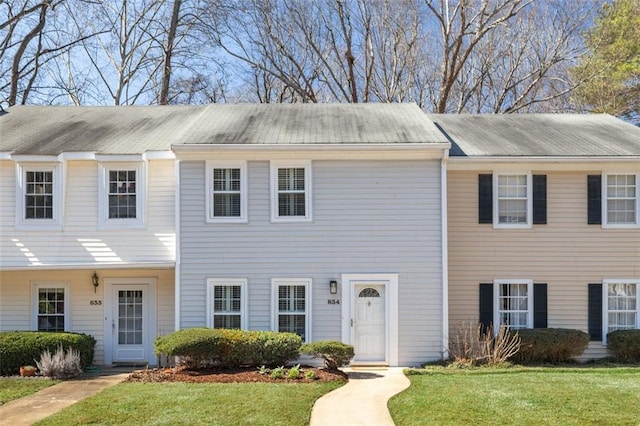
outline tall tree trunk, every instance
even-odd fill
[[[172,70],[171,69],[171,62],[179,18],[180,9],[182,0],[175,0],[173,6],[169,31],[167,37],[167,42],[164,51],[164,60],[160,93],[159,100],[159,105],[167,105],[169,102],[169,90]]]

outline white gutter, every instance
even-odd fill
[[[448,210],[447,205],[448,201],[447,192],[447,164],[449,157],[449,150],[445,148],[441,164],[441,220],[442,274],[442,308],[443,358],[448,358],[449,332],[448,305],[448,219],[447,214]]]
[[[450,159],[451,164],[486,163],[529,163],[534,162],[553,163],[602,162],[617,162],[636,161],[640,160],[640,156],[636,155],[616,156],[476,156],[471,155],[467,156],[451,156]]]
[[[171,269],[175,267],[175,262],[166,262],[162,263],[154,262],[147,263],[141,262],[129,262],[127,263],[94,263],[72,264],[39,264],[24,266],[0,266],[1,271],[21,271],[44,270],[65,270],[106,269]]]
[[[296,144],[194,144],[172,145],[172,150],[177,153],[217,152],[224,151],[234,152],[257,151],[277,152],[284,151],[371,151],[438,150],[450,148],[450,143],[446,142],[431,143],[421,142],[415,143],[365,143],[355,144],[351,143],[339,144],[338,143]]]

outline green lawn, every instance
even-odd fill
[[[42,389],[60,382],[56,380],[26,378],[0,378],[0,404],[32,394]]]
[[[503,369],[452,370],[439,367],[430,367],[419,371],[424,374],[409,375],[411,387],[390,400],[389,408],[396,425],[476,425],[480,424],[525,425],[640,425],[640,368],[523,368],[519,367]]]
[[[341,386],[342,382],[329,383],[296,384],[246,383],[206,384],[178,383],[122,383],[84,400],[38,423],[40,425],[120,424],[143,425],[237,425],[243,424],[262,425],[308,425],[312,407],[316,399],[328,392]]]

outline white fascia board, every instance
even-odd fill
[[[490,170],[496,168],[508,170],[513,169],[521,170],[526,165],[530,165],[526,168],[536,170],[558,170],[571,171],[600,169],[606,167],[606,165],[626,165],[637,168],[640,163],[640,156],[580,157],[464,157],[450,156],[448,162],[449,170],[459,171],[472,170]]]
[[[166,262],[162,263],[154,262],[147,263],[141,262],[128,262],[126,263],[96,263],[74,264],[49,264],[22,266],[10,266],[0,265],[0,269],[4,271],[20,271],[43,270],[69,270],[104,269],[171,269],[175,268],[175,262]]]
[[[79,161],[86,160],[88,161],[95,160],[96,154],[93,152],[65,152],[61,154],[62,158],[67,161]]]
[[[49,162],[47,163],[61,162],[63,159],[58,155],[12,155],[10,159],[18,163],[27,162]]]
[[[328,143],[326,144],[194,144],[172,145],[172,150],[177,153],[201,153],[225,151],[239,152],[250,151],[275,152],[288,151],[385,151],[389,150],[393,151],[402,150],[441,150],[450,148],[450,143],[373,143],[351,144],[334,144]]]
[[[0,160],[12,160],[12,157],[11,152],[0,152]]]
[[[144,160],[143,155],[141,154],[116,154],[112,155],[106,154],[99,154],[95,156],[95,160],[101,162],[140,162]]]

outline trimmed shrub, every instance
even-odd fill
[[[633,329],[635,330],[619,330],[611,332],[607,334],[607,345],[613,356],[617,361],[629,363],[640,362],[640,330]]]
[[[275,367],[285,365],[298,359],[300,354],[300,349],[303,344],[302,338],[294,333],[286,333],[267,331],[256,331],[250,333],[255,333],[257,341],[257,345],[253,365],[265,365],[269,367]]]
[[[83,369],[92,364],[96,340],[92,336],[81,333],[55,332],[20,331],[10,331],[0,333],[0,375],[7,375],[18,374],[20,365],[33,365],[45,351],[55,352],[59,346],[66,350],[71,349],[80,352],[80,362]]]
[[[521,345],[520,350],[511,360],[522,363],[539,363],[543,362],[556,363],[571,361],[573,358],[582,354],[586,348],[589,342],[589,336],[585,331],[571,329],[549,328],[541,328],[537,329],[519,329],[518,333],[521,339]]]
[[[155,342],[155,353],[182,357],[186,365],[190,368],[198,368],[213,364],[225,367],[252,366],[259,366],[264,365],[269,367],[284,365],[297,359],[302,340],[297,334],[266,331],[252,331],[229,329],[193,328],[175,332],[165,336],[158,337]]]
[[[309,355],[315,358],[323,358],[326,369],[334,371],[340,367],[348,364],[354,356],[354,350],[353,346],[337,341],[326,340],[324,341],[319,341],[303,345],[299,352]]]

